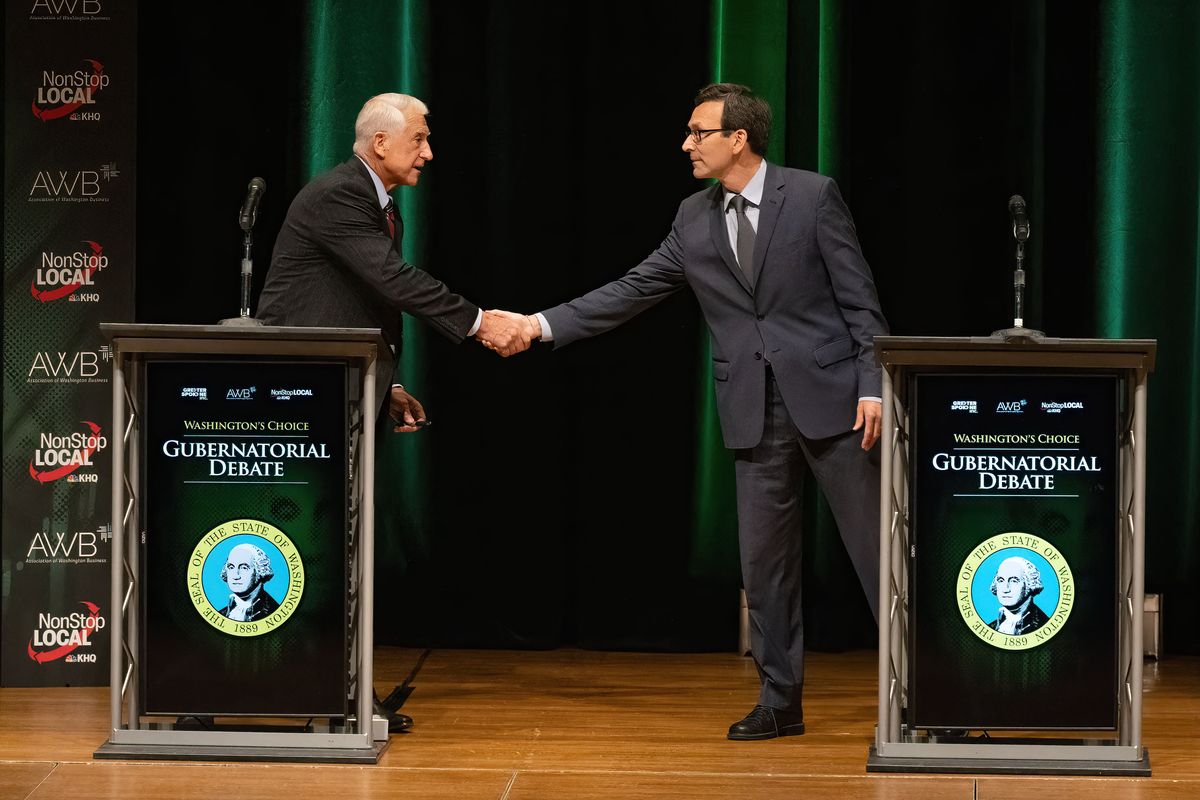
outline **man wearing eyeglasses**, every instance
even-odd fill
[[[852,219],[834,181],[815,173],[782,167],[764,161],[771,121],[769,104],[742,85],[714,84],[699,91],[682,145],[695,177],[718,182],[682,201],[668,237],[653,254],[622,277],[579,298],[526,318],[535,335],[557,347],[610,330],[687,286],[695,293],[711,332],[713,378],[725,445],[734,450],[742,573],[750,610],[752,651],[762,680],[757,706],[727,732],[731,740],[757,740],[805,733],[801,698],[804,662],[801,593],[801,461],[808,462],[829,502],[873,613],[878,617],[879,436],[881,424],[881,374],[873,349],[873,337],[887,332],[870,270],[861,252]]]

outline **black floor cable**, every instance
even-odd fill
[[[397,712],[414,690],[412,684],[426,660],[432,652],[432,649],[426,649],[419,656],[413,668],[403,682],[394,688],[380,703],[386,709],[391,713]]]

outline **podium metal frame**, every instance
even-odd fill
[[[1150,776],[1149,753],[1142,745],[1142,698],[1147,379],[1154,366],[1156,340],[1104,340],[1051,338],[1008,340],[998,337],[943,338],[886,336],[875,338],[876,352],[884,369],[882,434],[878,670],[878,717],[875,742],[869,748],[867,772],[1001,773]],[[1131,413],[1119,443],[1119,537],[1118,724],[1115,738],[1061,739],[992,736],[986,739],[969,739],[909,729],[904,718],[908,685],[908,581],[909,515],[908,502],[910,419],[905,404],[906,379],[914,372],[950,367],[1037,368],[1116,371],[1124,374]]]
[[[380,365],[391,362],[392,354],[378,329],[364,329],[124,324],[101,324],[101,331],[112,341],[112,393],[113,417],[110,702],[110,737],[93,755],[99,759],[157,759],[377,763],[388,742],[387,720],[373,716],[374,433],[379,400]],[[345,362],[358,379],[351,387],[348,454],[351,482],[348,523],[350,568],[349,695],[358,699],[352,715],[338,723],[297,725],[244,723],[205,730],[182,728],[173,722],[143,719],[139,693],[141,548],[145,535],[140,518],[141,466],[139,459],[144,410],[140,406],[141,375],[148,356],[232,356],[312,358]]]

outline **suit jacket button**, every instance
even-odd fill
[[[762,353],[760,352],[755,352],[754,357],[757,361],[762,359]]]

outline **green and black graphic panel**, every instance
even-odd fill
[[[995,729],[1111,729],[1116,727],[1117,641],[1118,434],[1121,410],[1119,378],[1113,374],[1016,370],[1004,374],[931,372],[912,376],[910,390],[913,427],[911,499],[909,723],[916,728]]]
[[[144,616],[142,668],[145,712],[152,714],[344,715],[347,695],[347,367],[344,363],[238,360],[207,361],[149,360],[145,369],[144,542],[143,582]]]

